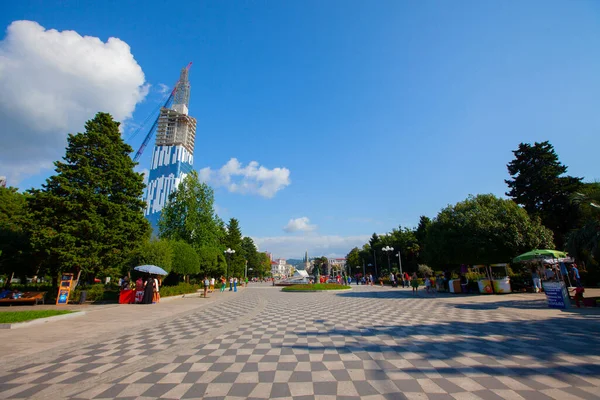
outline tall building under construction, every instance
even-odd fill
[[[166,204],[170,195],[176,190],[180,183],[193,169],[193,156],[195,143],[196,119],[188,115],[190,92],[190,85],[188,77],[189,67],[182,69],[179,80],[172,94],[173,98],[171,106],[161,108],[156,127],[156,140],[152,155],[147,191],[145,216],[151,222],[154,232],[158,233],[158,223],[162,210]]]

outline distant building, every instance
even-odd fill
[[[279,276],[287,276],[289,273],[289,267],[286,262],[286,259],[280,258],[282,259],[278,259],[271,262],[271,271],[272,275]]]
[[[273,257],[272,253],[271,253],[267,251],[263,252],[266,254],[271,262],[273,261]]]
[[[328,267],[329,271],[334,270],[336,270],[340,272],[345,272],[346,270],[346,258],[329,258],[328,261]]]
[[[0,176],[0,187],[5,188],[7,185],[7,180],[6,176]]]

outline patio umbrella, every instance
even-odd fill
[[[134,270],[151,274],[158,275],[168,275],[168,272],[167,272],[163,269],[157,266],[151,265],[141,265],[143,266],[138,266],[134,268]]]
[[[556,250],[543,249],[541,250],[536,249],[520,255],[514,258],[513,261],[514,263],[523,262],[536,259],[547,258],[545,257],[552,258],[566,258],[567,254],[564,252]]]

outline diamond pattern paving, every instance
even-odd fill
[[[224,301],[197,312],[133,333],[91,344],[48,362],[29,364],[0,373],[0,398],[46,398],[50,396],[78,399],[360,399],[600,399],[600,314],[573,315],[538,313],[533,308],[525,313],[485,305],[481,307],[471,297],[467,306],[454,298],[417,296],[400,289],[354,286],[352,291],[340,293],[282,293],[277,288],[255,285]],[[516,300],[510,307],[520,306]]]

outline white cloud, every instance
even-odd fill
[[[277,192],[290,184],[290,171],[286,168],[277,168],[269,169],[260,165],[255,161],[251,161],[247,166],[243,166],[236,158],[232,158],[218,170],[213,170],[209,167],[199,170],[199,179],[204,182],[216,187],[225,187],[231,192],[245,194],[256,194],[268,198],[272,198]]]
[[[312,231],[316,229],[316,225],[311,225],[308,217],[299,217],[301,218],[290,219],[286,226],[283,227],[283,230],[288,233],[301,231],[304,232],[308,232]]]
[[[28,175],[32,175],[52,166],[52,162],[63,157],[67,134],[84,131],[84,123],[99,111],[110,112],[116,120],[121,121],[131,117],[136,105],[146,97],[149,87],[145,82],[144,73],[132,55],[128,44],[117,38],[109,38],[105,43],[96,37],[82,36],[74,31],[60,31],[45,28],[33,21],[15,21],[9,25],[5,37],[0,43],[0,124],[2,131],[2,144],[0,148],[0,164],[8,176],[17,181]]]
[[[354,247],[361,247],[367,242],[372,235],[343,236],[333,235],[306,235],[304,236],[253,237],[253,239],[260,251],[269,251],[277,258],[281,257],[302,259],[307,249],[310,257],[320,256],[337,257],[343,257]]]
[[[158,91],[160,94],[164,94],[168,92],[170,90],[169,86],[166,85],[162,83],[159,83],[158,86]]]
[[[149,169],[145,168],[140,168],[136,169],[136,172],[143,174],[143,181],[145,185],[147,185],[149,180]]]

